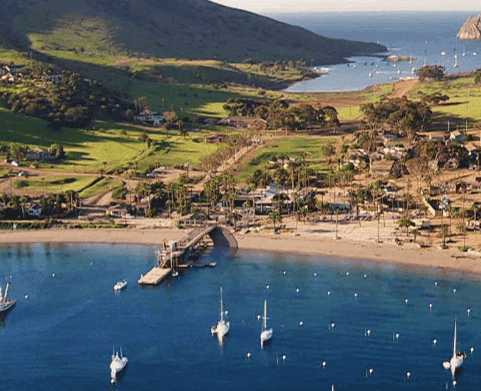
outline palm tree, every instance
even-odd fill
[[[237,221],[241,219],[241,215],[239,213],[236,209],[232,209],[228,215],[227,216],[228,219],[233,222],[234,226],[234,231],[237,231]]]
[[[406,228],[406,236],[408,235],[408,231],[409,227],[414,226],[414,224],[410,218],[408,217],[404,217],[398,221],[398,224],[400,228]]]
[[[308,213],[308,210],[306,206],[302,206],[304,207],[299,208],[297,212],[297,218],[298,220],[302,219],[305,225],[306,222],[306,218]]]
[[[474,221],[476,222],[477,217],[477,213],[479,209],[478,205],[477,204],[473,204],[470,209],[470,210],[474,212],[473,213]]]
[[[441,234],[443,238],[443,242],[442,247],[444,248],[446,247],[446,243],[445,239],[448,233],[448,226],[446,225],[442,225],[441,228]]]
[[[377,212],[376,211],[375,216],[377,220],[377,243],[380,243],[380,220],[381,212]]]
[[[340,238],[338,236],[338,217],[340,213],[340,210],[336,208],[335,210],[336,220],[336,226],[335,235],[335,239],[336,239]]]
[[[416,238],[419,232],[420,231],[416,228],[414,228],[410,230],[410,232],[413,236],[414,238],[414,242],[416,242]]]
[[[455,227],[459,230],[458,231],[463,235],[463,248],[466,248],[466,244],[465,239],[466,241],[466,234],[467,230],[465,226],[466,225],[459,225]]]
[[[276,223],[282,224],[282,217],[280,216],[276,210],[271,210],[267,218],[267,223],[272,222],[273,226],[273,230],[275,233],[275,229]]]
[[[29,201],[29,197],[26,195],[22,195],[20,198],[21,207],[22,211],[22,217],[25,218],[26,203]]]

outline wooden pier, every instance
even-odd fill
[[[168,276],[171,274],[173,269],[184,269],[192,267],[215,267],[217,263],[203,264],[196,264],[195,260],[201,250],[209,246],[213,243],[213,231],[216,230],[223,236],[232,236],[226,239],[230,247],[237,248],[237,243],[230,232],[225,232],[223,228],[218,227],[214,225],[198,228],[191,231],[178,242],[171,242],[170,247],[165,240],[162,247],[157,253],[157,261],[155,266],[138,280],[138,283],[142,285],[157,285]]]

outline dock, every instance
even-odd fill
[[[138,284],[143,285],[157,285],[170,274],[172,269],[170,268],[163,268],[155,266],[154,266],[151,270],[144,275],[138,280]]]
[[[195,263],[201,253],[207,248],[217,244],[225,246],[232,249],[237,249],[237,242],[230,232],[224,228],[219,227],[215,225],[210,225],[192,230],[178,242],[171,242],[170,245],[164,240],[163,246],[157,253],[157,261],[155,266],[138,280],[138,284],[143,285],[157,285],[170,275],[174,269],[179,269],[211,267],[215,267],[218,263],[214,262],[207,264]],[[222,237],[225,243],[222,243]],[[220,244],[216,242],[220,240]]]

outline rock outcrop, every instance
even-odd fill
[[[476,16],[467,18],[457,34],[456,38],[464,40],[474,40],[478,41],[481,40],[481,13]]]

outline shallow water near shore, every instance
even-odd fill
[[[481,327],[481,281],[477,276],[431,269],[409,269],[387,264],[326,257],[314,257],[253,251],[240,251],[230,259],[218,250],[203,258],[202,262],[219,261],[218,268],[188,269],[176,279],[167,279],[159,287],[139,287],[135,281],[154,264],[157,247],[126,245],[58,245],[36,244],[32,245],[5,245],[0,247],[0,278],[11,283],[9,296],[17,299],[17,303],[0,325],[0,364],[3,368],[0,383],[3,389],[28,390],[35,388],[49,390],[154,390],[160,388],[186,390],[269,390],[330,390],[333,383],[336,390],[400,390],[409,389],[438,390],[453,389],[450,373],[442,369],[442,362],[451,357],[453,319],[458,318],[458,349],[468,354],[455,389],[476,389],[480,382],[481,345],[479,331]],[[232,327],[222,347],[210,334],[210,328],[217,320],[220,284],[224,291],[224,303]],[[127,371],[113,388],[109,383],[109,364],[112,345],[121,346],[129,361]],[[272,342],[262,350],[259,343],[260,322],[256,318],[261,312],[264,298],[268,299],[268,313],[274,332]],[[127,288],[118,294],[112,291],[115,282],[125,278],[128,282]]]

